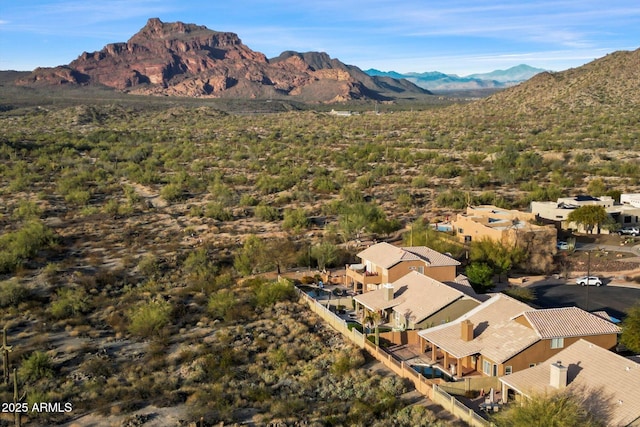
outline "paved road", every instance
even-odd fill
[[[640,288],[609,286],[606,285],[599,287],[594,286],[584,287],[572,284],[566,284],[560,280],[558,282],[554,282],[537,285],[534,284],[530,286],[536,293],[535,305],[545,308],[576,306],[589,311],[606,310],[610,315],[619,319],[623,319],[628,308],[636,303],[640,303]]]
[[[640,255],[640,245],[630,246],[610,245],[606,245],[594,243],[581,243],[577,242],[575,246],[575,251],[589,251],[602,249],[607,251],[616,252],[625,252]]]

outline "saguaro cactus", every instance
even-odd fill
[[[8,346],[7,342],[6,325],[3,329],[2,354],[3,352],[3,375],[5,385],[9,382],[9,354],[12,350],[12,346]]]

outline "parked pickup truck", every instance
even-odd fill
[[[620,229],[618,232],[621,235],[629,235],[636,236],[640,235],[640,228],[638,227],[625,227]]]

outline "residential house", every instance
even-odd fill
[[[408,247],[398,247],[384,242],[373,245],[357,254],[362,262],[346,266],[345,286],[353,286],[353,292],[373,290],[377,289],[380,284],[394,282],[411,271],[416,271],[440,281],[454,281],[456,276],[456,267],[461,264],[456,260],[446,255],[424,246]]]
[[[545,270],[553,263],[553,256],[556,251],[557,230],[553,226],[547,225],[542,226],[536,224],[537,218],[534,213],[503,209],[490,205],[468,206],[465,213],[458,214],[452,224],[455,231],[460,240],[467,243],[483,239],[489,239],[508,246],[515,246],[525,249],[529,255],[530,264],[534,269]]]
[[[634,226],[639,224],[640,216],[640,208],[634,205],[637,200],[632,193],[624,197],[620,196],[622,204],[615,204],[613,198],[609,196],[596,197],[588,196],[582,196],[559,198],[556,202],[546,201],[535,201],[531,203],[531,212],[539,216],[540,219],[546,222],[555,224],[557,228],[567,230],[571,229],[580,232],[587,232],[582,225],[567,221],[569,214],[578,207],[589,205],[603,206],[613,222],[619,223],[621,227],[628,226]],[[603,228],[594,230],[593,232],[607,234],[609,230]]]
[[[364,307],[367,311],[380,313],[383,321],[390,323],[395,330],[415,330],[447,322],[460,316],[479,305],[479,301],[441,282],[416,271],[412,271],[392,283],[380,285],[380,288],[354,297],[356,305],[356,311],[360,311],[360,307]]]
[[[563,390],[577,394],[587,403],[590,411],[603,418],[607,426],[640,426],[640,363],[616,354],[584,339],[579,340],[536,366],[500,378],[503,400],[514,398],[519,401],[522,397],[530,398],[536,395],[546,395]]]
[[[625,193],[620,195],[620,203],[623,205],[628,205],[632,207],[639,208],[640,208],[640,193]]]
[[[468,375],[495,376],[506,375],[526,369],[551,357],[567,346],[581,338],[607,349],[613,348],[616,344],[619,327],[602,318],[575,307],[536,310],[523,303],[503,294],[498,294],[454,321],[417,332],[422,339],[421,346],[423,352],[428,353],[434,363],[458,378]]]

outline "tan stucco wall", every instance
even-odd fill
[[[454,281],[457,275],[456,272],[456,266],[431,266],[425,268],[424,273],[425,275],[441,282]]]
[[[445,281],[451,281],[455,280],[456,274],[456,266],[446,266],[430,267],[426,265],[424,261],[415,260],[417,261],[403,261],[393,266],[382,274],[383,279],[385,279],[383,283],[393,283],[412,271],[412,266],[418,272],[418,267],[423,267],[425,275],[442,282]]]
[[[565,338],[563,348],[551,349],[551,340],[541,340],[517,355],[507,361],[498,367],[499,375],[504,375],[504,366],[512,366],[513,373],[528,368],[531,363],[540,363],[545,361],[577,341],[582,338],[601,347],[608,349],[615,347],[618,337],[614,334],[607,335],[601,335],[581,337],[575,337]]]

